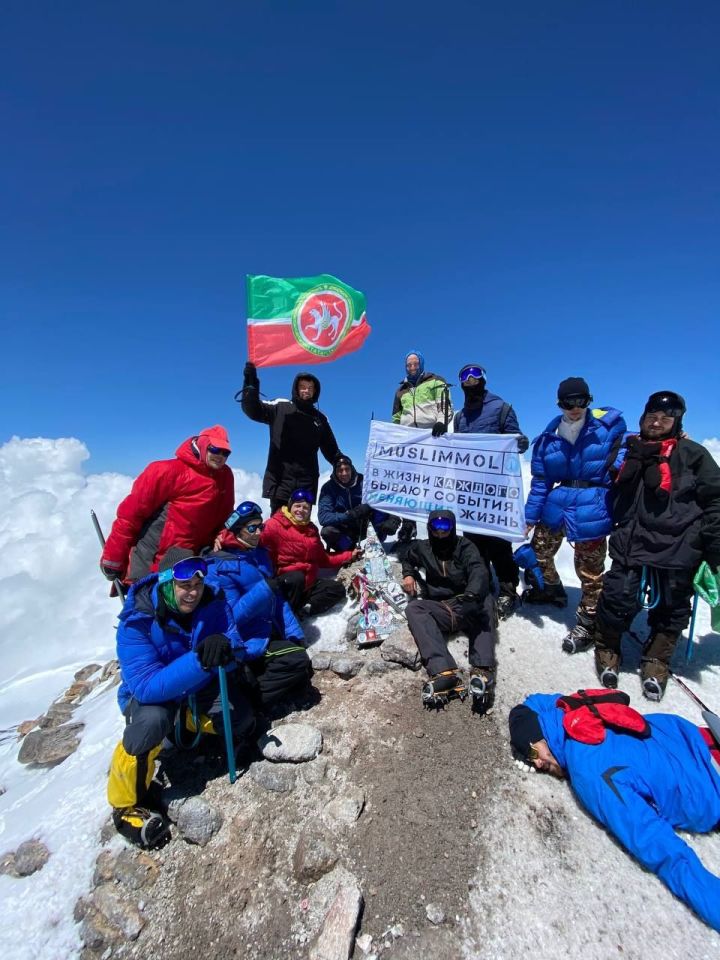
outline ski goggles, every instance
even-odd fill
[[[481,366],[467,366],[460,371],[459,376],[460,383],[464,383],[469,379],[473,378],[479,380],[486,380],[486,372]]]
[[[578,408],[583,409],[587,408],[592,401],[592,397],[585,395],[571,395],[558,400],[558,406],[564,410],[570,410]]]
[[[253,534],[264,529],[264,522],[260,521],[256,523],[250,523],[246,524],[245,529],[248,533]]]
[[[178,562],[170,568],[160,572],[158,576],[158,583],[162,584],[173,580],[182,582],[190,581],[194,576],[198,575],[203,579],[207,576],[208,570],[207,562],[202,557],[189,557]]]
[[[454,527],[454,523],[450,518],[442,517],[437,517],[430,520],[428,524],[429,528],[434,532],[450,532]]]
[[[672,392],[658,393],[651,396],[646,405],[645,414],[654,413],[662,413],[670,417],[681,417],[685,412],[685,405],[681,398],[676,394]]]
[[[251,501],[244,501],[237,506],[224,525],[228,529],[232,529],[238,523],[250,517],[257,516],[262,517],[262,510],[259,505]]]
[[[208,453],[226,458],[230,456],[231,451],[229,449],[215,446],[213,445],[208,445],[207,449]]]
[[[297,489],[290,494],[289,501],[290,504],[304,502],[312,506],[314,503],[314,497],[311,491],[304,489]]]

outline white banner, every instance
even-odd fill
[[[413,428],[372,420],[365,462],[363,500],[374,507],[402,517],[425,521],[430,510],[448,509],[454,512],[459,530],[486,534],[517,542],[525,540],[524,499],[520,458],[517,452],[517,434],[447,434],[439,438],[432,438],[431,429]]]

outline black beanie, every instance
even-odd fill
[[[590,396],[590,391],[587,383],[582,377],[571,377],[562,381],[558,388],[557,395],[558,401],[573,396]]]
[[[353,465],[352,461],[350,457],[344,454],[340,453],[336,457],[333,463],[334,470],[336,470],[339,466],[346,465],[353,469]]]
[[[510,739],[513,747],[522,757],[527,759],[530,745],[545,738],[536,712],[524,704],[518,704],[510,711],[509,718]]]
[[[159,565],[159,572],[171,569],[177,563],[185,559],[198,555],[190,549],[177,546],[171,546],[164,555]]]

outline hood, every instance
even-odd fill
[[[314,374],[307,372],[299,372],[293,380],[291,396],[292,402],[301,407],[311,407],[318,403],[321,390],[321,385],[319,380]],[[315,386],[315,395],[312,401],[306,402],[299,399],[297,391],[298,382],[300,379],[311,380]]]
[[[424,355],[419,350],[411,350],[406,354],[404,363],[405,365],[404,369],[405,379],[414,386],[420,381],[423,376],[425,369]],[[407,360],[412,355],[417,356],[419,364],[417,373],[411,378],[407,372]]]
[[[567,763],[565,746],[566,742],[566,735],[563,725],[564,712],[561,708],[556,706],[557,701],[564,694],[558,693],[552,694],[534,694],[525,699],[525,705],[536,712],[542,730],[549,747],[554,756],[563,769],[567,770]]]
[[[181,443],[175,452],[176,457],[196,469],[201,469],[208,473],[219,474],[225,469],[230,469],[227,465],[219,470],[215,470],[207,465],[206,460],[207,450],[210,445],[231,449],[228,435],[226,429],[219,425],[203,429],[197,436],[190,437]]]
[[[443,509],[431,510],[428,516],[428,540],[433,554],[440,559],[447,560],[453,555],[457,543],[456,520],[455,514],[451,510]],[[452,530],[448,537],[439,538],[433,534],[429,525],[430,521],[436,518],[446,518],[451,520],[452,524]]]

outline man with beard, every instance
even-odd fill
[[[496,637],[492,596],[489,592],[489,577],[486,565],[476,548],[467,538],[457,535],[455,515],[449,510],[432,510],[428,517],[428,539],[412,541],[402,564],[403,588],[411,598],[406,609],[408,625],[430,679],[422,688],[422,701],[426,707],[443,706],[449,699],[465,699],[467,688],[458,674],[458,667],[447,646],[447,634],[465,631],[469,637],[470,687],[474,710],[482,715],[489,710],[494,700],[496,665],[494,652]]]
[[[640,422],[640,434],[627,438],[624,459],[613,488],[613,528],[608,545],[613,564],[605,575],[596,618],[595,654],[597,674],[605,687],[616,688],[621,660],[621,637],[643,604],[647,606],[650,635],[642,658],[641,675],[643,693],[649,700],[661,701],[669,676],[669,665],[678,637],[689,622],[694,576],[703,559],[716,574],[720,563],[720,468],[706,449],[683,435],[684,398],[672,391],[659,391],[648,398]]]
[[[334,434],[326,417],[317,408],[321,388],[319,380],[312,373],[300,373],[294,378],[291,401],[281,399],[265,403],[259,399],[260,386],[255,365],[247,361],[244,370],[244,385],[235,398],[239,397],[243,411],[251,420],[269,425],[270,444],[262,491],[264,497],[269,498],[272,514],[285,505],[293,490],[301,488],[311,491],[314,500],[317,496],[319,473],[318,450],[331,465],[340,453]]]
[[[458,374],[464,397],[464,407],[454,415],[454,433],[493,434],[518,434],[518,451],[521,455],[529,448],[528,438],[521,433],[516,415],[511,405],[486,389],[486,370],[479,364],[472,363],[464,366]],[[497,611],[500,618],[505,619],[511,615],[517,601],[516,589],[519,583],[518,567],[514,559],[510,541],[495,536],[467,533],[467,537],[477,548],[488,566],[492,564],[499,583],[499,594],[497,600]]]

